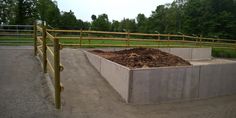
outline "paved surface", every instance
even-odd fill
[[[132,105],[124,103],[122,99],[88,62],[84,54],[80,50],[70,49],[63,49],[62,54],[62,62],[66,69],[62,73],[62,82],[64,85],[65,89],[62,94],[62,110],[56,110],[48,98],[48,90],[42,74],[40,65],[33,55],[33,50],[29,47],[25,48],[12,47],[8,48],[0,47],[0,118],[76,118],[236,118],[236,95],[214,98],[211,99],[180,103],[173,103],[154,105]]]
[[[28,47],[0,47],[0,118],[51,118],[56,117],[62,113],[56,111],[52,103],[49,102],[48,95],[44,88],[46,84],[43,80],[41,69],[38,62],[34,56],[33,57],[33,52],[32,48]]]

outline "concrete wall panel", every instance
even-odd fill
[[[168,99],[168,79],[169,77],[167,73],[166,75],[166,70],[162,68],[162,70],[160,67],[159,69],[155,69],[151,70],[150,77],[150,83],[151,83],[149,88],[150,90],[150,102],[153,103],[158,103],[162,101],[167,101]]]
[[[147,71],[143,70],[136,70],[134,71],[133,72],[133,78],[132,82],[133,82],[131,86],[132,86],[131,98],[130,102],[134,103],[143,104],[148,104],[149,102],[149,96],[153,96],[148,94],[150,94],[149,92],[150,80],[149,82],[150,76],[150,72],[148,69]]]
[[[170,48],[157,48],[160,50],[167,53],[170,53]]]
[[[225,95],[236,94],[236,63],[230,63],[228,64],[224,64],[220,65],[221,67],[221,79],[220,83],[221,83],[219,95]]]
[[[142,104],[151,103],[156,103],[169,101],[176,100],[182,100],[184,82],[185,78],[186,70],[185,68],[178,68],[174,67],[172,68],[161,68],[142,70],[134,70],[133,75],[132,97],[133,102]]]
[[[221,76],[221,66],[219,65],[203,65],[202,67],[201,65],[200,72],[200,79],[199,94],[199,98],[203,98],[214,97],[219,95],[220,89],[221,84],[220,79],[222,79]]]
[[[191,60],[192,58],[192,48],[170,48],[170,53],[172,54],[180,57],[187,60]]]
[[[165,79],[168,79],[168,101],[170,101],[181,100],[183,92],[183,85],[185,77],[186,71],[184,67],[182,68],[175,68],[165,69],[166,71],[167,76],[168,74],[168,78]]]
[[[199,78],[200,66],[193,66],[189,67],[186,67],[186,72],[183,88],[183,98],[184,100],[188,100],[196,98],[198,98],[199,94],[198,95],[199,91]]]
[[[100,57],[97,55],[87,52],[85,52],[86,55],[89,61],[97,70],[97,71],[101,72],[101,57]]]
[[[101,61],[101,74],[108,82],[122,97],[127,103],[128,101],[129,93],[129,81],[130,77],[129,72],[130,71],[129,69],[117,64],[106,59],[102,58]]]
[[[212,52],[211,48],[192,48],[192,60],[208,60],[212,58],[211,55],[211,50]]]

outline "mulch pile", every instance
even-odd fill
[[[158,67],[177,66],[186,66],[191,65],[189,62],[179,57],[162,51],[158,49],[144,48],[135,48],[131,49],[125,50],[110,52],[112,51],[105,52],[101,50],[95,50],[89,51],[95,54],[99,55],[107,59],[120,64],[126,66],[130,68],[139,68]]]

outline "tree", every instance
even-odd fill
[[[14,10],[16,1],[14,0],[0,0],[0,7],[1,5],[0,10],[0,24],[9,24],[15,17]]]
[[[115,20],[113,20],[111,24],[111,31],[116,31],[114,32],[122,31],[119,29],[119,25],[120,25],[119,21]]]
[[[152,13],[148,20],[149,20],[148,24],[149,32],[151,33],[155,33],[153,32],[157,31],[161,33],[168,33],[167,28],[168,30],[168,25],[166,15],[167,9],[165,5],[160,5],[158,6],[157,6],[156,10],[152,12]]]
[[[17,0],[16,7],[16,11],[15,24],[32,24],[33,22],[36,18],[37,13],[36,10],[36,2],[38,1],[34,0]]]
[[[229,38],[236,38],[235,32],[236,30],[236,21],[235,6],[236,2],[232,0],[201,0],[203,1],[188,0],[185,5],[184,9],[186,17],[184,22],[185,22],[184,26],[184,31],[190,34],[194,33],[195,34],[200,34],[206,36],[212,37]]]
[[[137,18],[136,16],[137,24],[138,32],[147,32],[147,19],[145,15],[143,14],[138,14]]]
[[[134,19],[126,19],[124,18],[120,23],[120,27],[118,27],[122,30],[120,31],[131,32],[136,32],[137,30],[137,28],[136,23]]]
[[[48,22],[46,23],[53,27],[58,27],[60,24],[60,11],[57,5],[56,1],[46,0],[38,0],[37,5],[38,15],[39,13],[39,19]]]
[[[102,14],[97,17],[99,18],[94,19],[92,22],[92,29],[94,30],[109,31],[110,27],[111,24],[110,24],[107,14]]]
[[[91,18],[94,22],[97,18],[96,15],[92,15]]]
[[[91,23],[89,22],[83,22],[83,29],[88,30],[92,29],[91,28]]]
[[[60,27],[67,29],[75,29],[78,23],[78,22],[73,12],[71,10],[68,12],[62,12],[62,14],[60,20],[61,24]]]

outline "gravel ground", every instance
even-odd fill
[[[62,63],[66,69],[62,73],[62,82],[64,85],[65,89],[62,93],[62,109],[57,111],[49,99],[49,95],[39,62],[34,58],[32,48],[6,47],[8,48],[0,47],[0,118],[236,118],[236,95],[220,97],[203,100],[193,101],[178,103],[174,103],[151,105],[136,105],[126,104],[121,98],[90,64],[82,51],[74,49],[62,49]]]
[[[52,103],[48,102],[50,101],[48,95],[45,81],[44,81],[39,63],[33,55],[33,50],[29,47],[0,47],[0,118],[56,118],[61,116],[61,112],[55,109]]]

